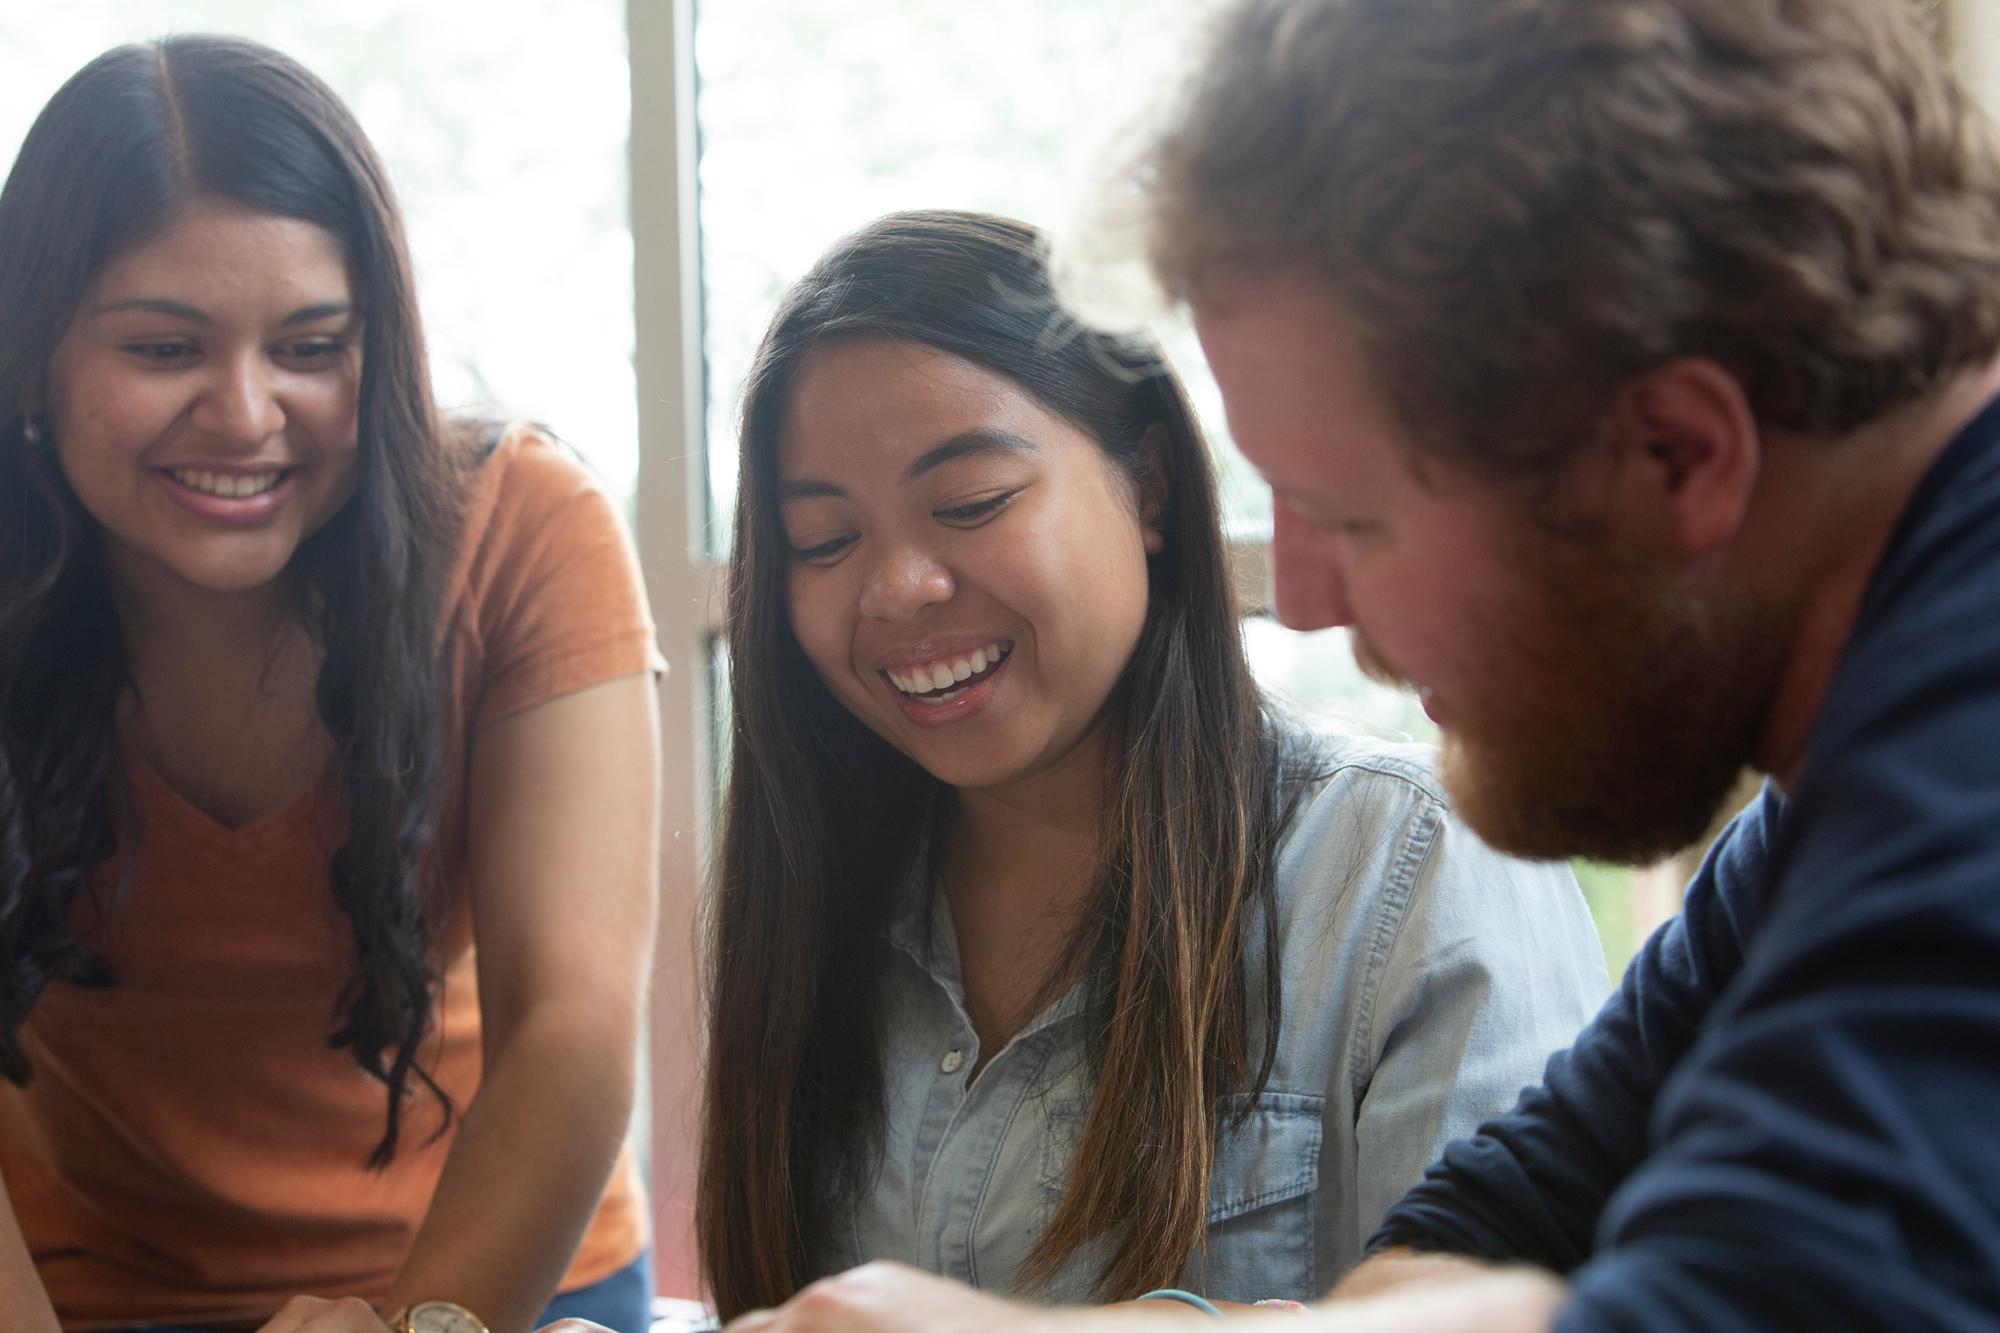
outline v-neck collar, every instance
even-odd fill
[[[307,788],[272,812],[242,825],[231,825],[220,820],[182,792],[150,762],[121,727],[118,738],[125,770],[134,786],[138,806],[144,812],[168,822],[186,836],[205,843],[240,849],[282,840],[292,835],[301,824],[317,819],[336,785],[338,773],[337,761],[330,760]]]

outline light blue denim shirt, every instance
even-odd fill
[[[1426,747],[1328,739],[1329,777],[1304,799],[1282,843],[1276,884],[1284,1011],[1269,1083],[1240,1127],[1224,1132],[1212,1176],[1205,1260],[1192,1260],[1182,1284],[1220,1299],[1314,1298],[1352,1266],[1380,1217],[1449,1141],[1506,1108],[1593,1014],[1609,989],[1597,935],[1569,869],[1502,858],[1452,817]],[[980,1052],[964,1003],[952,923],[940,899],[924,940],[921,894],[894,927],[883,1023],[886,1112],[880,1173],[849,1219],[837,1219],[827,1272],[877,1257],[896,1259],[982,1287],[1016,1291],[1020,1267],[1057,1204],[1093,1089],[1083,1052],[1079,990],[1064,996],[1019,1033],[967,1084]],[[1099,1237],[1049,1284],[1020,1295],[1087,1303],[1110,1244]],[[1249,960],[1255,977],[1266,963],[1260,947]]]

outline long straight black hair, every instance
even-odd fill
[[[296,553],[288,573],[298,614],[324,653],[316,684],[317,712],[337,745],[348,830],[330,865],[333,894],[351,924],[355,970],[330,1018],[330,1041],[387,1084],[387,1128],[370,1162],[384,1165],[393,1154],[410,1079],[431,1083],[416,1056],[431,1019],[435,984],[426,880],[441,783],[442,670],[438,616],[456,529],[459,466],[441,434],[432,399],[406,243],[387,177],[356,122],[328,86],[285,55],[237,38],[189,36],[113,49],[89,63],[58,90],[31,127],[0,196],[0,1073],[20,1085],[31,1076],[20,1027],[49,983],[115,984],[109,970],[71,933],[71,910],[131,829],[123,817],[115,718],[130,681],[99,531],[60,475],[52,439],[32,444],[23,425],[46,392],[49,361],[92,282],[108,261],[162,234],[196,198],[222,199],[321,226],[340,243],[364,318],[357,494]]]
[[[1002,374],[1095,438],[1109,463],[1144,489],[1153,465],[1165,469],[1164,549],[1148,558],[1149,601],[1141,637],[1107,708],[1110,801],[1100,875],[1057,979],[1081,976],[1088,1000],[1096,1091],[1060,1205],[1028,1260],[1025,1281],[1047,1280],[1095,1235],[1117,1236],[1099,1292],[1124,1297],[1170,1282],[1201,1244],[1222,1099],[1262,1089],[1274,1054],[1282,996],[1274,963],[1253,979],[1246,960],[1256,939],[1275,961],[1274,848],[1300,792],[1309,752],[1284,745],[1247,671],[1210,462],[1186,398],[1154,348],[1091,334],[1061,311],[1032,228],[985,214],[925,212],[890,215],[839,242],[784,298],[760,349],[746,391],[728,619],[733,714],[731,764],[708,942],[706,1095],[697,1232],[710,1291],[724,1316],[783,1300],[813,1275],[840,1207],[867,1187],[879,1143],[884,1094],[876,1024],[884,931],[945,789],[844,710],[813,671],[789,627],[787,588],[791,559],[777,505],[777,452],[789,386],[812,349],[833,338],[884,337],[931,346]]]

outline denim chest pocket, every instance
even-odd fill
[[[1230,1123],[1245,1100],[1240,1095],[1224,1102],[1222,1127],[1210,1183],[1205,1254],[1192,1258],[1185,1277],[1195,1288],[1217,1299],[1248,1301],[1266,1298],[1309,1300],[1319,1295],[1314,1259],[1324,1100],[1323,1096],[1269,1091],[1256,1097],[1239,1123]]]
[[[1269,1297],[1308,1300],[1318,1297],[1314,1255],[1324,1100],[1322,1096],[1268,1091],[1256,1097],[1239,1123],[1233,1118],[1246,1099],[1241,1094],[1224,1101],[1222,1127],[1210,1183],[1205,1252],[1192,1257],[1180,1284],[1219,1299],[1250,1301]],[[1089,1104],[1070,1101],[1049,1106],[1043,1156],[1044,1225],[1060,1201]]]

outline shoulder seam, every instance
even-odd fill
[[[1447,807],[1435,798],[1420,808],[1387,877],[1370,941],[1356,1025],[1368,1038],[1351,1049],[1349,1073],[1352,1099],[1357,1103],[1370,1075],[1378,1042],[1376,1028],[1379,993],[1387,966],[1406,923],[1417,880],[1436,845],[1445,820]]]

